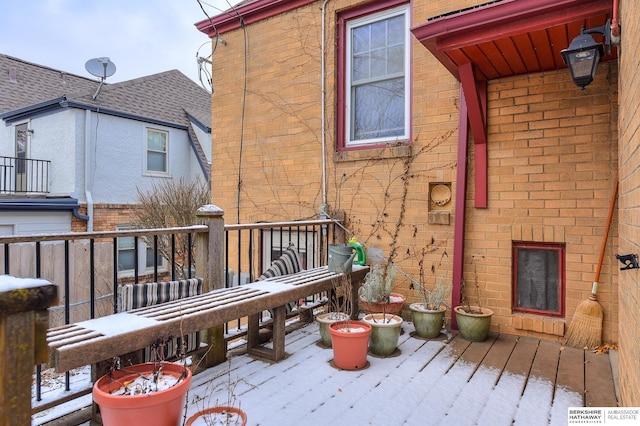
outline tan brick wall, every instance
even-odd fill
[[[571,81],[568,70],[493,81],[489,85],[489,209],[473,209],[474,187],[469,184],[465,279],[470,280],[475,260],[484,304],[496,310],[493,328],[498,331],[560,339],[566,328],[565,319],[511,313],[511,244],[514,239],[561,242],[567,244],[567,321],[571,318],[578,303],[590,295],[617,165],[616,138],[617,66],[603,65],[594,83],[582,92]],[[322,202],[321,55],[319,3],[315,3],[246,27],[246,38],[242,29],[224,34],[226,45],[220,45],[214,55],[212,202],[224,209],[228,223],[238,216],[238,167],[241,163],[240,222],[317,217]],[[345,211],[349,229],[370,247],[382,247],[386,256],[391,252],[397,222],[402,217],[402,225],[396,237],[396,261],[411,277],[417,277],[421,263],[431,286],[440,272],[452,275],[454,200],[444,207],[452,220],[429,223],[428,190],[433,183],[450,183],[454,196],[460,185],[455,182],[457,162],[459,83],[412,37],[412,145],[409,153],[400,148],[335,155],[336,91],[336,43],[328,42],[326,49],[326,129],[327,201],[332,211]],[[605,311],[604,340],[617,342],[617,269],[612,258],[618,233],[615,220],[601,273],[598,297]],[[412,18],[415,25],[434,15],[485,2],[481,1],[413,1]],[[338,0],[328,3],[327,40],[335,40],[335,11],[362,2]],[[410,303],[418,300],[407,279],[400,278],[397,290],[406,294]],[[419,254],[423,248],[426,252],[423,263]],[[474,164],[471,158],[471,183]]]
[[[466,253],[478,261],[478,278],[488,305],[496,311],[493,323],[500,331],[518,334],[563,336],[579,303],[588,298],[594,280],[617,170],[617,84],[617,68],[615,64],[601,64],[596,80],[584,92],[577,88],[566,70],[490,81],[488,88],[488,210],[468,208]],[[512,313],[511,299],[512,241],[566,243],[566,318],[555,318],[528,314]],[[618,342],[617,262],[614,256],[617,238],[617,221],[614,220],[607,243],[598,289],[598,299],[604,310],[603,339],[608,342]],[[469,198],[467,206],[473,206],[473,199]]]
[[[640,14],[634,2],[620,2],[622,31],[620,55],[620,74],[619,79],[620,89],[619,146],[620,180],[619,209],[620,231],[619,254],[640,254],[640,202],[640,157],[638,153],[640,142],[638,134],[640,127],[640,102],[638,88],[640,84],[640,64],[638,57],[640,50],[640,42],[635,35],[640,28]],[[620,300],[619,313],[620,331],[619,366],[621,403],[625,406],[640,407],[640,280],[637,270],[620,271]]]
[[[133,213],[131,205],[125,204],[96,204],[93,208],[93,231],[111,231],[116,230],[116,226],[130,223],[133,219]],[[87,222],[74,217],[72,223],[72,232],[87,232]],[[87,206],[83,206],[79,210],[79,214],[87,215]]]

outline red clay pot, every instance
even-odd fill
[[[391,301],[387,303],[374,303],[370,304],[362,297],[359,298],[359,303],[361,308],[367,313],[385,313],[395,315],[401,315],[404,305],[406,298],[405,296],[399,293],[390,293],[390,297],[397,299],[402,299],[397,301]]]
[[[340,321],[330,324],[329,329],[332,339],[332,343],[334,358],[334,363],[336,367],[346,370],[356,370],[364,368],[367,363],[367,357],[369,338],[373,329],[366,322],[353,320],[351,321]]]
[[[199,411],[187,419],[186,426],[209,425],[213,424],[218,425],[240,425],[245,426],[247,423],[247,416],[245,412],[239,408],[226,406],[217,406]],[[239,417],[241,419],[237,421],[235,417]]]
[[[177,363],[162,362],[164,363],[146,363],[131,366],[113,372],[113,378],[109,375],[102,376],[93,386],[93,400],[99,405],[103,423],[106,426],[139,425],[147,424],[157,426],[177,426],[181,423],[186,394],[191,385],[192,374],[189,368]],[[158,364],[162,364],[164,374],[169,374],[175,377],[180,377],[186,369],[186,377],[170,388],[147,394],[135,395],[112,395],[111,392],[115,391],[121,387],[123,382],[131,381],[140,375],[147,374],[158,368]]]

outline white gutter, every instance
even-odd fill
[[[93,212],[94,202],[93,204],[92,194],[90,190],[92,179],[91,167],[89,166],[92,164],[90,156],[91,155],[90,144],[91,130],[90,132],[91,115],[91,111],[86,108],[85,113],[84,157],[85,166],[84,177],[84,186],[87,205],[87,215],[89,218],[87,222],[87,232],[93,232],[93,220],[94,216]]]

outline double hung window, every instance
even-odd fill
[[[349,147],[405,141],[409,139],[409,119],[410,115],[409,76],[410,45],[409,30],[410,23],[408,5],[403,5],[352,19],[344,19],[344,42],[342,56],[344,67],[340,73],[343,79],[342,86],[344,102],[344,110],[340,111],[343,123],[344,145]]]

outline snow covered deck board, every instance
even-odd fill
[[[340,371],[331,366],[332,350],[321,346],[317,323],[297,327],[287,337],[288,357],[276,363],[245,354],[241,346],[233,350],[229,362],[208,369],[194,376],[187,409],[187,415],[216,403],[226,403],[229,379],[235,386],[236,403],[248,412],[249,425],[282,425],[321,424],[350,425],[393,425],[408,424],[431,425],[467,424],[507,426],[521,423],[516,418],[525,420],[522,425],[566,425],[568,407],[587,406],[588,402],[583,397],[589,381],[603,383],[597,393],[610,401],[606,406],[616,406],[615,394],[609,356],[563,346],[558,343],[504,334],[492,336],[482,344],[467,342],[454,333],[430,340],[412,337],[413,325],[409,322],[404,324],[397,355],[389,358],[368,357],[370,367],[357,371]],[[544,362],[551,376],[556,368],[556,381],[533,374]],[[537,398],[540,388],[544,393]]]
[[[204,294],[67,325],[48,330],[47,337],[52,365],[59,371],[66,371],[85,365],[101,361],[151,345],[159,338],[183,335],[217,326],[239,318],[248,317],[249,328],[247,336],[249,351],[255,355],[267,357],[275,361],[284,359],[285,315],[285,306],[288,302],[295,301],[320,292],[332,290],[336,279],[341,275],[328,271],[326,266],[281,277],[276,277],[236,287],[214,290]],[[273,329],[273,344],[271,348],[259,347],[259,313],[274,308]],[[354,265],[351,277],[355,290],[368,271],[368,267]]]
[[[242,378],[235,390],[236,400],[248,414],[249,424],[366,424],[379,425],[402,424],[471,424],[512,425],[515,419],[524,420],[524,424],[566,424],[567,407],[584,406],[582,393],[587,385],[583,378],[580,391],[566,389],[564,379],[555,379],[555,375],[564,376],[573,371],[578,378],[586,368],[588,377],[609,383],[598,391],[602,394],[615,395],[608,355],[596,355],[598,362],[574,362],[587,351],[565,348],[558,343],[531,338],[508,335],[492,335],[484,343],[470,343],[453,334],[432,340],[423,340],[411,336],[412,323],[404,323],[397,356],[386,358],[368,357],[369,367],[358,371],[341,371],[331,365],[333,352],[319,344],[319,333],[315,322],[293,332],[295,350],[282,362],[271,364],[247,355],[236,355],[231,360],[231,381]],[[220,376],[212,381],[200,381],[189,391],[196,403],[188,406],[188,415],[216,400],[226,402],[226,371],[229,365],[218,365],[205,374]]]

